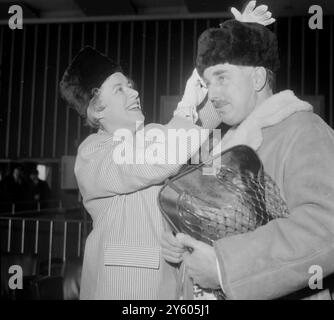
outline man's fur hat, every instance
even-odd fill
[[[75,56],[70,65],[65,72],[60,83],[60,91],[61,95],[71,107],[75,108],[81,116],[86,116],[86,111],[93,94],[95,88],[99,88],[110,75],[116,72],[122,72],[120,65],[113,61],[90,46],[86,46]]]
[[[198,73],[202,76],[206,68],[218,64],[228,63],[236,65],[249,66],[261,66],[271,70],[272,72],[276,72],[279,67],[279,61],[277,39],[274,33],[264,26],[256,23],[245,23],[234,20],[228,20],[221,24],[219,28],[211,28],[204,31],[198,39],[197,67]]]

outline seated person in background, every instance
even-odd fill
[[[51,197],[51,191],[47,182],[42,180],[38,178],[38,169],[34,169],[30,171],[28,187],[29,197],[30,202],[31,201],[41,201],[41,202],[49,200]]]
[[[13,168],[13,169],[11,174],[7,176],[4,177],[1,183],[2,201],[5,202],[12,202],[14,203],[24,201],[27,193],[27,184],[24,178],[23,172],[23,168],[18,165]]]

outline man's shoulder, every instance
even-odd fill
[[[334,148],[334,132],[332,128],[328,126],[324,120],[316,114],[312,112],[303,111],[301,112],[297,112],[287,118],[279,123],[263,130],[263,143],[260,152],[274,152],[274,150],[281,150],[282,153],[286,153],[289,150],[294,150],[296,146],[301,147],[312,148],[308,151],[312,152],[311,149],[315,150],[323,147],[330,149]]]
[[[309,135],[307,134],[315,135],[320,132],[325,131],[330,131],[334,134],[333,130],[329,127],[323,119],[315,113],[306,111],[300,111],[302,112],[297,112],[293,114],[278,124],[268,129],[278,135],[287,136],[291,136],[289,137],[295,136],[302,133],[302,134]]]
[[[311,126],[318,125],[325,125],[325,123],[318,115],[313,112],[307,111],[301,111],[293,114],[289,117],[282,121],[282,125],[284,125],[289,128],[289,127],[293,127],[298,129],[302,129],[307,128]]]

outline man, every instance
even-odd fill
[[[9,175],[4,177],[2,184],[3,201],[8,202],[20,202],[25,200],[25,198],[27,190],[27,185],[24,177],[23,170],[22,166],[19,166],[19,165],[14,167],[12,173]]]
[[[333,165],[334,153],[334,132],[321,118],[311,112],[295,112],[294,114],[281,121],[274,121],[263,125],[255,148],[264,165],[265,171],[272,177],[279,187],[283,198],[286,202],[290,213],[288,218],[274,220],[252,232],[222,238],[215,242],[213,247],[183,234],[174,237],[169,233],[164,234],[163,244],[163,253],[166,260],[175,263],[183,261],[193,282],[204,288],[215,289],[221,287],[228,299],[270,299],[282,297],[307,287],[315,267],[321,272],[320,276],[326,277],[334,272],[334,169]],[[279,63],[276,36],[266,28],[257,24],[248,24],[231,20],[222,24],[220,29],[207,29],[199,38],[197,61],[197,69],[207,84],[209,97],[218,112],[220,120],[231,127],[230,132],[243,126],[256,112],[261,119],[259,107],[265,103],[269,106],[275,103],[279,106],[293,105],[298,102],[291,91],[284,91],[278,94],[273,94],[274,80]],[[315,293],[311,290],[302,296],[306,297]],[[191,248],[191,254],[184,249]]]
[[[51,191],[47,182],[42,180],[38,178],[38,171],[36,168],[32,169],[29,176],[30,180],[28,185],[28,189],[29,197],[30,201],[41,201],[41,202],[45,201],[50,200],[51,196]]]

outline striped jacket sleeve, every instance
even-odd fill
[[[197,110],[199,119],[197,123],[199,125],[204,128],[213,129],[217,127],[217,126],[221,124],[221,121],[217,112],[211,102],[207,98],[198,106]]]
[[[202,139],[192,141],[192,143],[187,143],[188,149],[185,157],[178,160],[176,164],[160,163],[148,163],[138,164],[134,163],[130,164],[117,164],[114,159],[115,143],[110,137],[98,138],[98,135],[94,135],[80,146],[75,167],[75,173],[82,195],[88,200],[84,195],[89,195],[89,198],[105,197],[113,195],[131,193],[155,184],[159,184],[172,175],[176,174],[182,164],[186,163],[187,159],[193,155],[198,149],[208,134],[207,130],[198,134],[202,135]],[[201,128],[193,124],[189,121],[176,116],[165,126],[159,125],[159,128],[163,130],[166,134],[169,129],[192,129],[199,133]],[[168,146],[168,141],[164,147]]]

